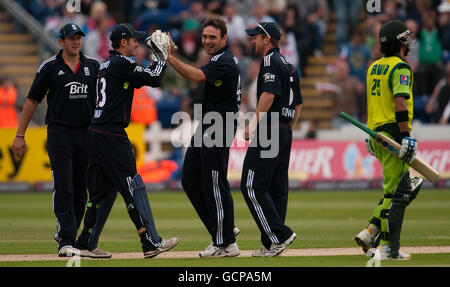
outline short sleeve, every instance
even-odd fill
[[[215,81],[221,79],[226,74],[231,71],[232,66],[225,62],[221,61],[210,61],[209,63],[199,68],[201,69],[201,70],[205,75],[207,81],[213,84]]]
[[[281,96],[281,81],[279,73],[278,74],[276,70],[272,62],[272,64],[267,66],[263,66],[261,71],[262,81],[262,92],[266,92],[274,94],[276,96]]]
[[[392,89],[392,90],[394,97],[404,97],[407,99],[409,99],[411,95],[410,88],[411,83],[412,85],[412,78],[410,69],[406,68],[407,67],[403,67],[393,71],[393,74],[391,79]]]
[[[49,64],[43,64],[38,70],[29,91],[28,96],[29,99],[36,100],[39,102],[41,102],[48,92],[50,81],[50,72],[51,70]]]

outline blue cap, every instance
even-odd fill
[[[277,40],[280,40],[281,36],[281,32],[277,24],[273,22],[260,22],[256,27],[252,29],[246,29],[247,34],[251,36],[254,36],[258,34],[264,34],[268,36]]]
[[[114,27],[113,28],[110,37],[110,39],[113,43],[122,39],[135,38],[138,40],[143,38],[148,34],[144,31],[137,31],[128,23],[121,23],[123,24],[119,24]]]
[[[82,31],[79,26],[73,23],[70,23],[65,25],[60,29],[59,34],[59,38],[63,39],[66,37],[71,37],[77,33],[79,33],[83,36],[85,36],[85,35]]]

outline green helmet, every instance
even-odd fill
[[[410,41],[409,36],[411,32],[403,22],[399,20],[392,20],[385,23],[381,28],[379,34],[379,40],[381,47],[382,51],[389,47],[396,46],[400,47],[402,43],[406,48],[406,55],[408,55],[410,48]]]

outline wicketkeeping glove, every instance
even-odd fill
[[[409,164],[413,161],[417,152],[417,140],[414,138],[407,137],[403,138],[401,147],[399,153],[399,158],[403,160],[405,162]]]
[[[161,30],[156,30],[156,31],[152,33],[152,35],[145,40],[146,45],[152,50],[152,55],[151,57],[153,61],[159,61],[163,60],[166,61],[170,50],[170,42],[169,38],[166,34],[161,32]]]
[[[375,156],[376,156],[376,155],[371,144],[371,143],[370,139],[367,138],[365,139],[366,147],[370,155]]]

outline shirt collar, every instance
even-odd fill
[[[65,62],[63,58],[62,57],[62,50],[63,52],[62,48],[58,53],[56,57],[59,62],[63,63]],[[86,58],[84,54],[80,51],[80,62],[85,62]]]
[[[276,47],[274,47],[270,49],[266,54],[266,56],[273,52],[280,52],[280,48]]]
[[[121,53],[115,50],[109,50],[110,57],[111,56],[123,55]]]
[[[225,46],[215,53],[213,56],[215,56],[219,54],[220,54],[228,49],[228,45],[225,45]]]

